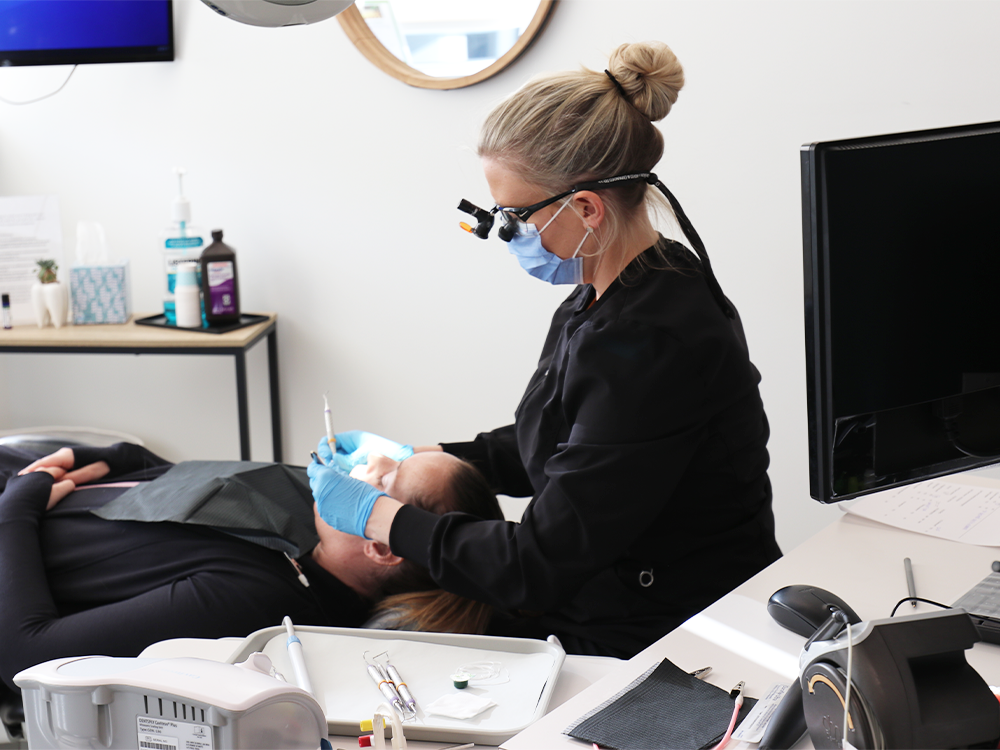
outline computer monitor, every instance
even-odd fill
[[[801,151],[804,240],[805,312],[811,496],[822,502],[833,502],[1000,461],[1000,219],[1000,122],[808,144]]]
[[[0,0],[0,66],[44,65],[122,62],[169,61],[174,59],[172,0]]]

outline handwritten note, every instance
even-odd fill
[[[844,504],[846,512],[900,528],[950,540],[984,546],[1000,546],[1000,482],[975,475],[963,475],[945,480],[932,480],[878,493]]]

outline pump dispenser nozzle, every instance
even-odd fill
[[[181,232],[183,237],[186,229],[187,225],[191,220],[191,205],[189,200],[184,196],[183,185],[183,177],[186,173],[186,168],[182,167],[174,167],[173,171],[178,176],[178,194],[172,204],[172,216],[173,220],[180,223]]]

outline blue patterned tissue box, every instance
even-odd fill
[[[74,324],[118,324],[127,322],[131,313],[129,287],[129,267],[127,259],[120,262],[97,265],[75,265],[70,270],[72,301],[72,316]]]

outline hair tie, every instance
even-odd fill
[[[622,85],[618,80],[609,70],[605,69],[604,72],[613,83],[618,90],[621,95],[628,103],[633,104],[630,97]]]

